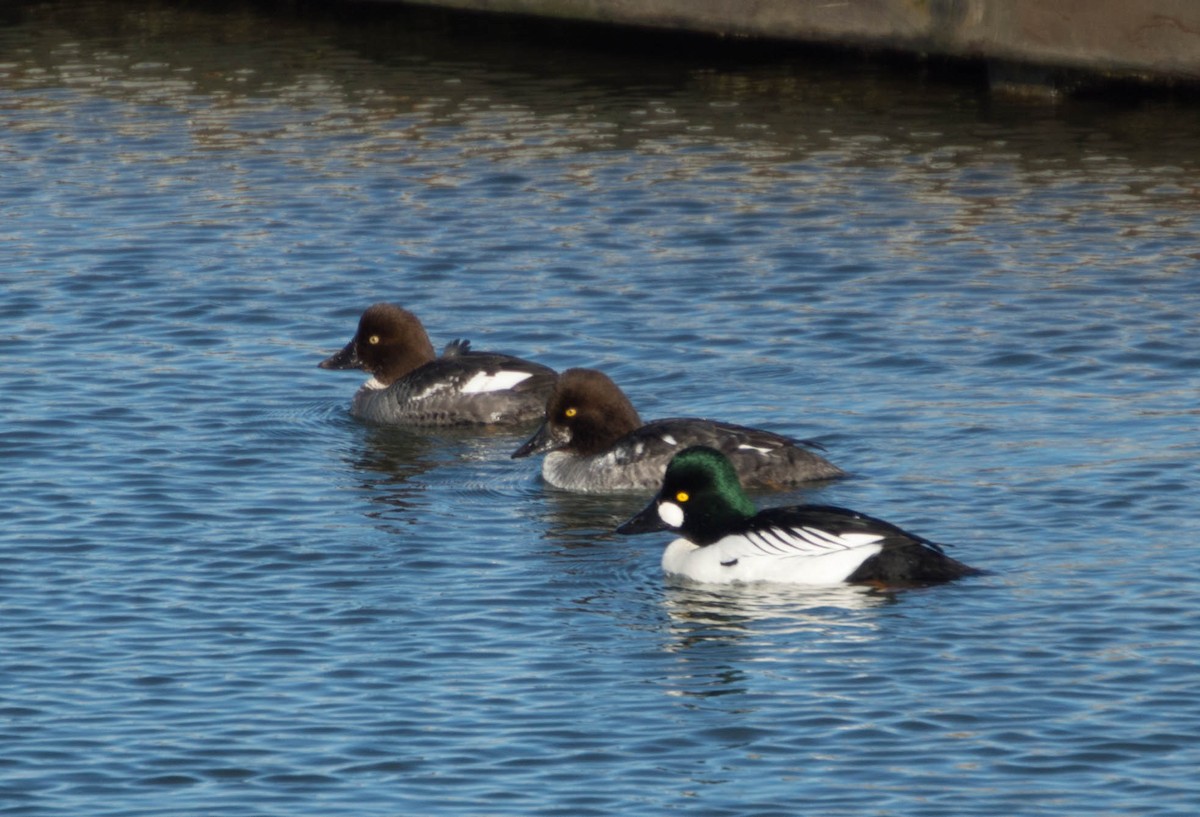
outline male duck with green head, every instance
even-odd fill
[[[859,583],[885,587],[918,586],[948,581],[981,572],[944,554],[940,546],[889,523],[845,508],[811,505],[770,508],[757,513],[726,456],[710,447],[696,446],[681,451],[669,463],[660,492],[643,511],[616,529],[624,534],[669,530],[682,535],[666,547],[662,562],[665,573],[707,583],[757,582],[762,581],[815,585]]]

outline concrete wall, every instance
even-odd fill
[[[780,38],[996,60],[1122,76],[1200,81],[1200,0],[402,0],[416,4],[606,23],[634,25],[735,36]]]

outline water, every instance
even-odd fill
[[[1074,100],[1054,108],[990,99],[972,83],[883,64],[585,47],[395,11],[307,18],[236,3],[211,7],[143,1],[8,5],[0,32],[0,371],[4,522],[0,540],[0,815],[487,815],[1193,815],[1200,806],[1197,437],[1200,108],[1174,100]],[[665,582],[657,565],[664,539],[610,533],[642,500],[567,496],[540,484],[536,462],[508,460],[522,433],[417,435],[365,426],[346,414],[359,377],[315,368],[348,339],[363,306],[386,298],[421,315],[438,346],[458,336],[558,366],[599,366],[624,386],[645,417],[697,413],[819,439],[855,479],[760,502],[823,501],[857,507],[954,546],[952,554],[990,573],[955,585],[885,597],[850,588],[710,590]]]

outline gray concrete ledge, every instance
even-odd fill
[[[630,25],[733,37],[768,38],[903,51],[1070,70],[1110,77],[1200,83],[1200,0],[398,0],[411,4],[609,24]]]

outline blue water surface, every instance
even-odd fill
[[[831,815],[1194,815],[1200,807],[1200,513],[1197,424],[1200,377],[1200,106],[1164,97],[1005,101],[966,80],[883,63],[687,48],[666,54],[391,8],[323,15],[249,5],[49,0],[16,5],[0,16],[0,463],[0,814],[39,815]],[[347,414],[361,375],[317,370],[317,362],[349,340],[362,308],[385,299],[421,315],[437,347],[457,337],[555,365],[600,367],[622,385],[644,416],[704,415],[819,440],[853,479],[757,501],[818,501],[863,509],[939,541],[987,576],[892,596],[857,589],[706,588],[665,581],[658,564],[665,537],[612,534],[645,497],[576,497],[543,485],[536,461],[508,459],[530,431],[417,433],[362,425]]]

